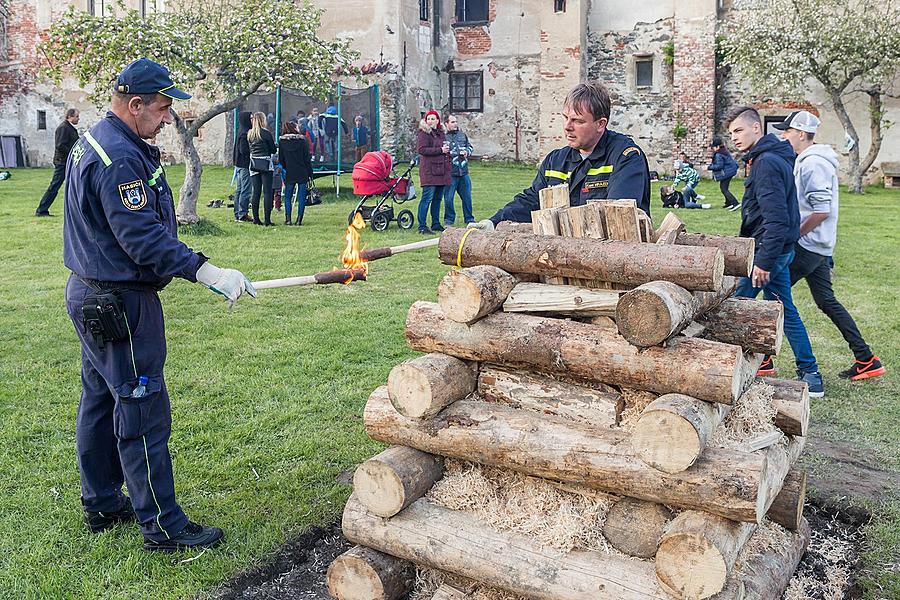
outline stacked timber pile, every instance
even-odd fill
[[[328,573],[329,593],[340,600],[418,598],[439,600],[779,598],[809,542],[809,528],[802,516],[807,477],[793,466],[803,448],[810,411],[805,383],[755,377],[762,353],[776,354],[781,344],[783,315],[779,303],[731,298],[735,277],[750,272],[753,240],[690,236],[672,214],[653,232],[630,202],[604,202],[569,208],[559,206],[536,211],[532,233],[510,225],[491,233],[450,228],[441,234],[440,260],[454,266],[438,287],[438,303],[419,301],[410,306],[406,322],[407,343],[423,355],[396,366],[365,404],[366,433],[391,447],[359,466],[342,521],[344,535],[357,546],[333,562]],[[618,240],[613,225],[622,215],[634,224],[631,241]],[[552,225],[567,222],[562,236]]]

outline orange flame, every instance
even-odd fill
[[[361,269],[368,275],[368,261],[362,259],[359,247],[360,231],[366,227],[366,224],[360,213],[356,213],[352,222],[347,228],[345,236],[346,244],[345,249],[340,253],[340,258],[344,268],[356,270]],[[352,278],[345,283],[352,281]]]

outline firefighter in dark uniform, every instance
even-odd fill
[[[77,414],[76,437],[85,523],[96,533],[122,522],[139,521],[145,549],[170,551],[216,546],[223,538],[223,530],[192,523],[176,502],[171,460],[167,444],[171,430],[170,405],[163,374],[166,350],[163,314],[158,294],[175,276],[202,284],[233,302],[245,292],[256,295],[252,285],[238,270],[217,268],[177,239],[173,195],[160,162],[160,150],[145,142],[174,120],[170,109],[174,99],[187,99],[191,96],[175,87],[166,68],[144,57],[128,65],[119,76],[113,91],[111,110],[75,144],[67,162],[64,219],[64,263],[72,272],[66,287],[67,309],[81,342],[83,391]],[[121,491],[126,482],[130,498]]]
[[[568,95],[564,105],[563,116],[565,120],[564,130],[568,146],[552,151],[545,157],[531,186],[518,194],[492,217],[469,225],[490,232],[500,221],[531,222],[531,212],[539,209],[539,190],[561,184],[568,184],[571,206],[584,205],[588,200],[619,199],[634,199],[645,214],[650,215],[650,182],[648,162],[644,153],[630,137],[607,129],[610,112],[609,92],[599,82],[578,84]]]

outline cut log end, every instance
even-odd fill
[[[728,575],[728,565],[717,547],[700,535],[686,533],[670,536],[662,541],[656,556],[656,568],[657,576],[663,587],[678,598],[689,599],[698,599],[707,598],[719,592],[724,588]],[[690,564],[685,564],[684,557],[690,557]],[[696,567],[702,564],[702,570]]]
[[[428,412],[433,394],[431,382],[424,372],[407,363],[395,365],[389,375],[389,388],[391,392],[391,399],[394,406],[400,413],[411,418],[421,418]]]
[[[614,548],[628,555],[641,558],[654,558],[659,541],[672,517],[672,511],[660,504],[626,497],[615,504],[608,512],[603,529],[603,535]]]
[[[398,412],[410,418],[427,418],[435,415],[449,404],[466,396],[475,389],[476,376],[474,367],[457,358],[439,353],[431,353],[402,363],[394,367],[389,374],[388,387],[392,404]]]
[[[616,308],[616,320],[621,335],[634,345],[644,347],[658,345],[670,337],[690,321],[692,297],[690,293],[676,285],[665,281],[658,281],[642,285],[628,292],[620,298]]]
[[[329,567],[326,576],[328,590],[330,595],[337,600],[398,600],[408,592],[414,580],[415,572],[412,564],[375,550],[357,545],[334,560]]]
[[[368,460],[357,467],[353,479],[354,490],[363,504],[374,514],[384,517],[389,517],[398,513],[406,504],[407,500],[403,483],[395,470],[389,465],[377,460]]]
[[[471,279],[460,275],[458,271],[450,271],[440,283],[438,292],[439,304],[446,315],[454,321],[466,323],[476,320],[478,311],[482,303],[481,288]]]
[[[666,473],[674,474],[685,470],[695,463],[702,452],[705,444],[697,430],[691,423],[675,414],[660,410],[645,410],[640,417],[632,435],[632,446],[637,454],[646,464]]]

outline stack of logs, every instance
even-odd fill
[[[809,528],[802,516],[806,477],[792,466],[802,451],[809,419],[809,398],[804,383],[771,379],[777,434],[750,439],[740,448],[711,447],[710,438],[754,379],[762,354],[777,354],[782,338],[782,311],[780,303],[731,298],[735,276],[746,276],[752,264],[752,239],[689,235],[671,213],[653,232],[630,203],[637,233],[631,241],[612,241],[611,215],[622,203],[590,203],[585,207],[555,207],[557,220],[535,213],[537,235],[510,225],[492,233],[448,228],[440,237],[439,259],[454,266],[438,287],[439,303],[418,301],[408,311],[405,336],[413,350],[428,353],[398,365],[368,399],[364,415],[366,433],[391,447],[359,466],[343,517],[343,534],[357,546],[338,558],[328,570],[329,593],[340,600],[402,599],[410,591],[416,564],[531,599],[773,599],[781,596],[809,540]],[[443,508],[423,497],[443,474],[443,456],[512,470],[579,489],[607,492],[618,498],[606,517],[604,536],[619,552],[553,549],[519,533],[497,530],[467,513]],[[792,531],[787,545],[767,548],[736,566],[737,556],[766,518]],[[627,431],[619,425],[625,401],[618,387],[650,391],[656,396]],[[466,598],[466,591],[442,585],[433,599]],[[579,226],[599,222],[596,235],[579,234]],[[560,236],[551,224],[568,222]]]

